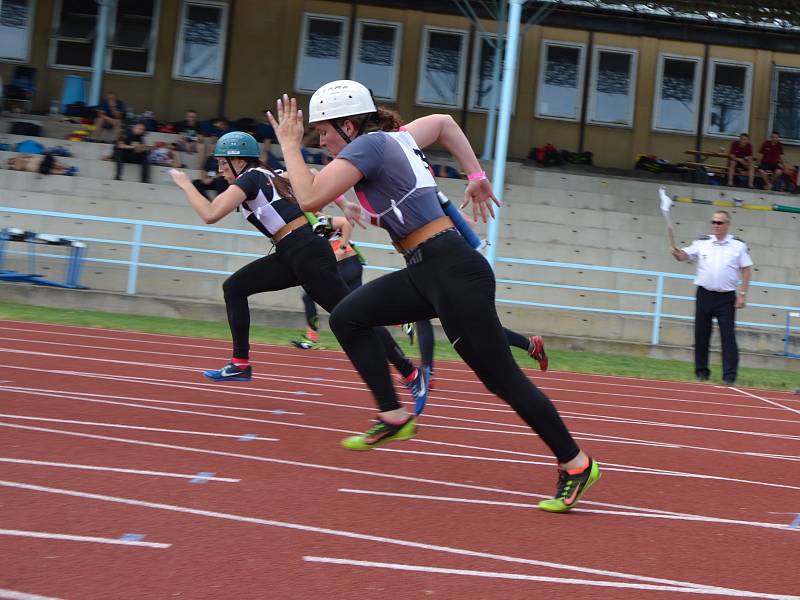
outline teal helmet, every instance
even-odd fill
[[[260,158],[260,153],[258,143],[252,135],[244,132],[230,132],[220,137],[217,142],[214,153],[214,157],[243,158]]]

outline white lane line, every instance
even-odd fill
[[[101,427],[125,429],[169,433],[202,436],[241,439],[243,434],[224,434],[220,433],[160,428],[122,424],[51,418],[11,414],[4,414],[0,413],[0,418],[40,421]],[[250,437],[249,440],[268,441],[279,441],[279,438],[263,437]]]
[[[625,473],[690,478],[705,480],[714,480],[726,482],[787,489],[800,491],[800,486],[761,481],[693,473],[657,469],[623,465],[613,466],[602,462],[601,466],[603,471],[613,471]],[[404,454],[410,454],[440,458],[450,458],[480,461],[513,463],[529,465],[552,466],[552,460],[539,462],[530,460],[492,457],[435,452],[382,447],[375,450],[379,451]]]
[[[103,471],[141,475],[192,479],[196,478],[198,474],[184,474],[147,470],[143,470],[80,464],[32,460],[30,459],[21,459],[6,457],[0,457],[0,462],[7,463],[64,468],[69,468],[82,470]],[[210,481],[237,483],[240,479],[220,477],[207,477],[206,479]]]
[[[133,546],[164,549],[171,547],[171,544],[120,539],[121,538],[108,538],[46,532],[14,530],[10,529],[0,529],[0,535],[46,539],[50,539],[70,541],[87,542],[116,545]]]
[[[590,415],[561,411],[562,415],[569,416],[574,419],[669,428],[709,431],[759,437],[795,440],[800,441],[800,436],[795,436],[752,431],[694,426],[653,421],[648,421],[598,415]],[[533,435],[526,424],[515,424],[440,415],[426,415],[426,419],[433,419],[490,425],[525,430],[517,435]],[[278,399],[283,401],[305,403],[362,410],[373,410],[368,407],[350,405],[330,402],[261,395],[262,398]],[[110,377],[69,371],[52,371],[61,374],[85,376],[91,376],[106,379]],[[0,391],[7,390],[25,391],[27,388],[0,386]],[[162,384],[171,387],[187,387],[176,384]],[[443,427],[427,423],[426,427]],[[150,381],[142,381],[149,384],[160,385]],[[510,410],[506,409],[502,412],[510,414]],[[478,430],[473,427],[461,429]],[[515,434],[511,431],[504,431],[508,434]],[[497,430],[485,430],[483,431],[497,432]],[[429,402],[429,406],[436,405]],[[193,389],[190,385],[188,389]]]
[[[617,393],[586,389],[579,389],[561,388],[542,385],[541,389],[551,392],[561,392],[615,396],[648,400],[660,400],[677,402],[718,404],[741,408],[764,410],[776,410],[760,406],[755,406],[725,403],[714,403],[699,401],[624,393]],[[271,381],[328,387],[340,389],[344,386],[349,389],[354,387],[363,390],[367,389],[363,382],[326,379],[321,381],[317,378],[287,375],[278,375],[272,374],[268,376],[255,376],[255,380]],[[94,360],[140,366],[155,366],[151,363],[146,363],[105,359],[90,357],[81,357],[87,360]],[[489,398],[495,398],[494,394],[482,391],[448,390],[459,394],[485,396]],[[450,395],[447,399],[457,402],[467,402],[497,406],[502,410],[503,405],[496,402],[485,402],[454,398]],[[174,365],[161,365],[161,366],[185,372],[197,372],[199,368]],[[64,358],[77,358],[72,355],[42,353],[23,350],[18,350],[16,354],[44,354],[48,356],[60,356]],[[600,404],[600,406],[608,406],[616,408],[642,410],[651,410],[651,407],[636,407],[607,404]],[[267,362],[266,364],[281,367],[304,368],[304,365],[293,363],[277,363]],[[113,347],[89,346],[91,348],[103,350],[118,350],[124,352],[144,352]],[[709,416],[717,416],[729,418],[741,418],[758,419],[761,417],[743,417],[732,415],[720,415],[708,413]],[[183,354],[184,358],[211,360],[211,357]],[[577,401],[554,398],[557,402],[587,404]],[[352,368],[336,369],[346,373],[352,373]],[[666,412],[684,412],[667,409],[655,409]],[[58,342],[41,342],[59,345],[71,345]],[[465,383],[476,383],[468,380],[450,380]],[[163,353],[155,352],[155,354],[168,354],[175,357],[175,353]],[[141,380],[145,378],[128,377],[132,380]],[[687,412],[687,414],[706,414]],[[88,346],[75,344],[83,348]],[[322,383],[329,380],[334,383]],[[15,338],[4,338],[13,341]],[[20,340],[19,341],[29,342],[30,340]]]
[[[550,458],[544,455],[499,450],[495,448],[484,448],[450,443],[425,440],[415,440],[419,443],[424,443],[470,449],[503,452],[527,457],[527,460],[500,459],[489,457],[479,457],[397,449],[379,449],[380,451],[410,453],[425,455],[461,458],[466,459],[505,462],[517,462],[521,464],[540,465],[550,466]],[[791,489],[799,489],[792,486],[781,484],[730,478],[731,477],[687,473],[630,465],[613,465],[609,464],[607,468],[619,467],[619,471],[703,479],[715,479],[732,483],[739,483]],[[350,431],[300,424],[278,422],[209,413],[193,411],[184,411],[104,400],[77,397],[42,394],[53,397],[108,404],[120,404],[131,407],[155,410],[164,410],[237,420],[255,421],[261,423],[286,425],[299,428],[350,433]],[[56,419],[51,419],[34,417],[35,420],[62,422],[76,422]],[[549,462],[533,462],[530,458],[544,458]],[[218,434],[240,439],[240,436],[234,436],[227,434]],[[499,433],[506,433],[498,430],[483,430]],[[453,428],[444,426],[428,425],[432,427]],[[523,432],[508,432],[522,436]],[[17,415],[5,415],[14,419]],[[780,457],[792,461],[792,457]],[[474,433],[477,429],[469,429]],[[527,432],[523,435],[533,435]],[[80,421],[76,423],[86,424]]]
[[[442,553],[544,567],[608,577],[614,577],[642,582],[671,585],[690,588],[740,592],[727,588],[639,575],[590,567],[497,554],[439,545],[430,544],[355,532],[233,514],[115,496],[83,492],[73,490],[28,484],[19,482],[0,480],[0,486],[88,499],[169,511],[180,513],[281,528],[310,533],[361,540]],[[763,595],[754,597],[772,598],[783,600],[800,600],[800,596],[772,596]]]
[[[49,597],[6,589],[0,589],[0,599],[9,600],[61,600],[54,597]]]
[[[730,388],[745,395],[759,400],[770,404],[774,406],[794,413],[800,415],[800,410],[789,407],[769,399],[765,398],[735,387]]]
[[[85,392],[68,392],[64,394],[53,394],[46,391],[40,391],[24,388],[0,388],[0,392],[7,390],[17,391],[23,393],[65,399],[99,403],[114,404],[114,401],[99,399],[105,397],[122,398],[126,397],[84,393]],[[800,457],[764,454],[744,451],[737,451],[670,444],[661,444],[668,448],[679,448],[697,450],[780,460],[800,461]],[[269,424],[275,424],[308,429],[348,433],[352,431],[295,423],[288,423],[265,420],[252,419],[204,412],[199,415],[253,421]],[[513,431],[493,429],[480,429],[473,427],[461,427],[431,424],[427,423],[425,427],[455,430],[465,430],[471,433],[480,432],[496,433],[503,435],[515,435],[531,436],[535,435],[527,429],[523,431]],[[504,450],[496,448],[489,448],[429,440],[415,440],[416,442],[462,448],[482,450],[498,453],[508,453],[517,455],[549,458],[544,455],[538,455]],[[631,438],[619,438],[615,436],[605,436],[601,434],[592,434],[588,436],[595,441],[605,441],[614,444],[618,439],[629,440]],[[152,400],[132,398],[137,401],[146,402],[177,404],[191,404],[171,401]],[[138,408],[158,410],[160,407],[150,407],[137,404],[119,403],[123,405]],[[638,440],[631,440],[648,446],[661,445],[657,442]],[[628,465],[618,465],[624,468],[640,469],[643,467],[635,467]],[[101,398],[87,398],[83,396],[98,396]],[[514,427],[523,427],[514,425],[508,425]]]
[[[724,588],[692,587],[615,582],[601,580],[581,579],[529,575],[523,574],[448,568],[394,563],[387,563],[328,557],[304,556],[303,560],[309,562],[370,568],[377,568],[398,571],[429,573],[521,581],[530,581],[604,588],[631,589],[662,592],[674,592],[747,598],[754,598],[774,600],[797,600],[800,596],[791,596],[779,594],[769,594]]]
[[[229,415],[199,411],[194,411],[156,406],[145,405],[128,402],[124,402],[56,394],[50,394],[38,392],[29,392],[23,388],[11,390],[20,393],[31,393],[35,395],[41,395],[63,399],[75,400],[92,403],[106,404],[131,407],[149,410],[204,416],[208,416],[222,419],[252,422],[263,424],[271,424],[327,431],[339,431],[345,433],[354,433],[349,430],[335,430],[325,427],[307,425],[281,421],[276,421],[233,415]],[[242,435],[234,435],[233,437],[240,438]],[[9,388],[0,388],[1,392]]]
[[[28,334],[56,335],[109,340],[116,342],[132,342],[148,344],[171,345],[186,348],[188,340],[192,342],[192,347],[221,351],[226,349],[223,342],[208,338],[200,338],[126,330],[92,329],[90,333],[75,333],[75,331],[87,331],[87,328],[58,324],[43,324],[45,328],[16,327],[0,326],[0,330],[19,331]],[[602,385],[608,387],[640,388],[644,389],[717,396],[722,395],[719,390],[709,390],[707,385],[700,385],[689,382],[647,379],[646,378],[592,373],[577,373],[554,370],[543,378],[541,382],[556,381],[581,384],[595,384],[597,379],[615,381],[604,381]],[[254,344],[253,353],[286,356],[294,358],[302,358],[297,353],[285,352],[286,346],[271,344]],[[462,366],[453,368],[460,363],[445,360],[439,370],[470,374],[470,370]],[[342,357],[340,351],[330,351],[334,356],[323,355],[322,359],[349,364],[349,359]],[[436,378],[440,381],[452,381],[460,383],[477,383],[473,380]],[[29,322],[8,319],[1,322],[30,326]],[[27,337],[19,341],[29,342],[56,343],[51,340],[32,340]],[[523,371],[529,371],[540,377],[542,375],[533,367],[523,367]],[[671,398],[655,398],[680,402],[696,402],[692,400]],[[127,338],[111,335],[112,332],[144,337],[131,337]],[[731,406],[750,408],[767,408],[747,405],[732,404]],[[564,390],[588,393],[602,393],[589,390]],[[198,339],[214,345],[201,345],[197,343]],[[640,397],[635,394],[619,394],[630,397]],[[785,400],[791,402],[800,401],[790,398]],[[479,392],[483,395],[494,396],[490,393]],[[726,404],[717,402],[705,402],[711,404]],[[631,382],[636,383],[615,383],[616,381]],[[263,346],[268,350],[258,350]],[[682,387],[669,387],[677,384]],[[171,342],[165,341],[167,339],[176,340]],[[107,335],[98,335],[103,331]],[[260,361],[271,365],[268,361]],[[183,355],[193,357],[196,355]]]
[[[153,403],[223,409],[234,411],[267,413],[276,414],[275,409],[256,408],[182,401],[172,401],[168,400],[94,393],[66,390],[57,390],[42,388],[36,388],[16,386],[0,386],[0,392],[7,391],[45,395],[65,394],[71,396],[82,396]],[[261,399],[276,399],[290,401],[300,401],[295,399],[268,396],[258,393],[238,392],[231,390],[211,390],[199,389],[191,385],[172,385],[172,387],[194,391],[219,391],[219,395],[226,394],[230,395],[251,397]],[[304,416],[305,413],[282,411],[282,415]],[[319,404],[328,405],[323,402],[315,402]],[[74,374],[65,372],[62,374]]]
[[[189,341],[196,348],[226,352],[228,348],[223,341],[209,338],[200,338],[126,330],[93,329],[87,333],[76,333],[75,331],[87,331],[87,328],[57,324],[44,324],[47,328],[14,327],[0,326],[0,330],[23,332],[29,336],[32,332],[46,336],[53,335],[109,340],[115,342],[130,342],[146,344],[171,345],[185,349]],[[690,392],[700,394],[719,395],[719,391],[707,390],[708,386],[687,382],[660,380],[650,380],[645,378],[591,373],[577,373],[555,370],[545,376],[541,381],[562,381],[581,384],[585,383],[590,384],[596,383],[595,379],[609,379],[634,383],[625,383],[603,382],[604,386],[650,389],[655,388],[664,391]],[[286,356],[294,358],[302,358],[295,352],[286,352],[286,346],[273,344],[253,344],[253,353]],[[442,365],[437,371],[471,374],[471,370],[456,361],[443,361]],[[324,360],[350,364],[348,359],[338,349],[322,355]],[[437,380],[465,383],[476,383],[472,380],[437,378]],[[541,378],[541,373],[534,367],[522,367],[526,371],[530,371]],[[4,320],[5,323],[15,323],[28,326],[32,323],[13,320]],[[38,343],[52,340],[32,340],[28,336],[20,341]],[[109,334],[115,333],[127,334],[141,337],[121,337]],[[197,344],[199,340],[209,345]],[[99,335],[100,331],[107,335]],[[267,350],[259,350],[261,346]],[[683,387],[667,387],[677,385]],[[557,372],[561,376],[554,376]]]
[[[544,499],[550,496],[494,487],[431,479],[341,467],[254,455],[190,447],[125,438],[121,438],[63,430],[7,423],[0,422],[0,427],[59,434],[69,436],[161,448],[240,459],[341,473],[423,484],[429,484],[468,490],[506,494],[529,498]],[[582,504],[629,511],[679,515],[684,513],[634,506],[582,500]]]
[[[780,530],[792,530],[790,525],[766,522],[760,522],[730,519],[684,513],[665,514],[659,513],[580,508],[575,508],[570,512],[582,512],[596,514],[630,517],[685,521],[720,524],[737,525]],[[513,508],[534,509],[534,503],[522,503],[442,496],[403,493],[347,488],[341,488],[336,491],[346,493],[402,498],[409,499],[495,506],[504,506]]]

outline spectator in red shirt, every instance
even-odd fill
[[[759,167],[759,174],[763,178],[765,186],[765,190],[771,190],[774,182],[779,179],[783,172],[783,159],[784,149],[783,145],[780,141],[780,135],[778,131],[773,131],[771,135],[771,139],[763,142],[760,148],[761,160]]]
[[[733,186],[733,177],[737,171],[747,171],[748,175],[748,187],[753,188],[754,173],[753,154],[752,146],[749,141],[749,135],[743,132],[737,140],[731,143],[728,154],[729,158],[728,163],[728,186]]]

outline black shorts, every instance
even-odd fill
[[[780,167],[779,165],[775,163],[762,163],[759,165],[759,169],[766,171],[773,172],[781,168]]]

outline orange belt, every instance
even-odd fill
[[[287,223],[271,236],[276,243],[280,241],[292,232],[304,225],[308,224],[308,220],[305,216],[301,216],[294,219]]]
[[[397,242],[393,242],[393,246],[399,251],[404,252],[408,252],[414,249],[427,240],[436,235],[448,229],[456,227],[449,216],[443,216],[432,221],[415,230],[403,239]]]

